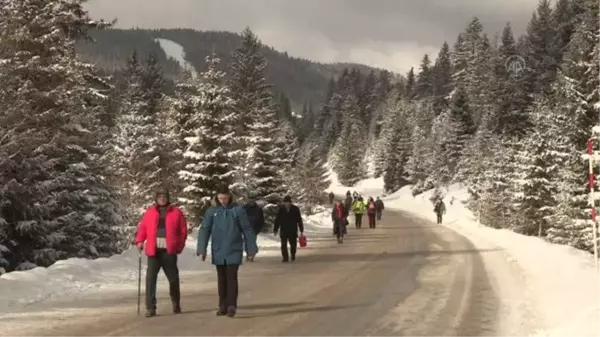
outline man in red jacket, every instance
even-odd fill
[[[181,313],[180,300],[180,287],[179,272],[177,264],[177,255],[183,251],[187,235],[187,226],[185,217],[179,208],[170,204],[168,189],[159,189],[156,194],[155,205],[148,208],[139,223],[135,242],[141,252],[143,249],[148,258],[146,278],[146,317],[156,316],[156,288],[158,273],[162,267],[169,282],[169,290],[174,313]]]

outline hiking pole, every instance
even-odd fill
[[[138,263],[138,288],[137,307],[137,313],[138,317],[140,315],[141,295],[141,279],[142,259],[142,255],[141,250],[139,250]]]

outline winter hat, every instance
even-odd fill
[[[158,199],[159,196],[163,195],[167,198],[167,202],[170,198],[169,190],[165,187],[160,187],[162,188],[158,188],[155,192],[155,199]]]
[[[291,204],[292,200],[291,197],[288,195],[287,195],[283,198],[283,202],[290,202]]]
[[[228,186],[224,185],[222,186],[220,186],[217,190],[217,194],[230,194],[230,192]]]

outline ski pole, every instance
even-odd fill
[[[140,313],[141,295],[141,279],[142,259],[142,255],[141,250],[139,250],[138,263],[138,289],[137,308],[137,314],[139,317]]]

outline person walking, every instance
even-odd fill
[[[341,200],[338,200],[335,204],[332,210],[332,218],[334,229],[334,233],[336,236],[339,244],[343,243],[343,239],[345,234],[346,234],[348,222],[347,218],[348,214],[347,210],[344,206]]]
[[[234,317],[237,311],[238,289],[238,271],[243,259],[243,249],[245,249],[248,261],[252,262],[258,251],[255,233],[251,226],[244,208],[233,203],[233,199],[227,187],[220,189],[216,197],[217,206],[209,208],[204,215],[203,221],[198,233],[196,254],[201,257],[202,261],[206,260],[208,242],[211,240],[211,256],[212,264],[216,266],[218,287],[219,307],[216,314],[222,316]]]
[[[364,214],[366,210],[366,206],[362,198],[363,197],[358,197],[356,201],[352,204],[352,210],[355,215],[355,227],[359,230],[362,226],[362,219]]]
[[[444,203],[441,198],[438,198],[435,204],[434,209],[435,214],[436,212],[437,218],[437,224],[442,224],[442,217],[446,212],[446,208]]]
[[[279,208],[279,209],[274,222],[274,234],[276,235],[280,233],[281,244],[282,262],[288,262],[291,254],[291,261],[295,261],[298,242],[298,231],[300,231],[300,235],[303,235],[304,228],[300,211],[298,207],[292,204],[291,196],[285,196],[283,200],[283,206]],[[290,246],[290,249],[288,253],[288,242]]]
[[[183,212],[177,207],[170,203],[169,191],[165,188],[160,188],[155,195],[155,204],[147,209],[138,226],[135,241],[139,250],[144,251],[148,258],[147,265],[145,291],[146,317],[156,316],[156,293],[158,272],[162,268],[169,282],[169,292],[172,304],[173,313],[177,314],[181,313],[180,298],[180,284],[179,271],[177,263],[177,257],[184,249],[187,236],[187,223]]]
[[[333,204],[335,196],[333,192],[330,192],[328,195],[330,205],[331,204]]]
[[[382,217],[382,213],[385,208],[384,209],[384,204],[382,200],[381,200],[379,196],[378,195],[375,202],[376,208],[377,220],[380,221]]]
[[[368,215],[369,228],[374,229],[376,226],[376,205],[374,199],[370,196],[367,203],[367,217]]]
[[[264,227],[264,214],[262,208],[257,204],[255,200],[249,198],[249,201],[243,206],[248,218],[250,225],[253,229],[256,235],[260,233]]]

